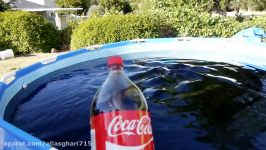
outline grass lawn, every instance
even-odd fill
[[[12,72],[17,70],[28,66],[37,62],[53,56],[58,54],[50,53],[38,53],[34,54],[24,55],[18,56],[12,59],[0,60],[0,78],[6,73]]]

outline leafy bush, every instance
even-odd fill
[[[240,9],[244,9],[248,10],[249,9],[253,10],[262,11],[266,9],[266,0],[232,0],[231,2],[232,6],[242,8]]]
[[[143,15],[136,14],[124,15],[114,15],[96,18],[92,18],[80,24],[74,31],[72,37],[71,44],[71,48],[75,49],[91,45],[132,39],[137,38],[148,38],[167,37],[178,36],[201,37],[231,37],[238,32],[243,29],[254,26],[261,27],[266,29],[266,17],[256,17],[239,22],[233,17],[211,17],[210,14],[204,12],[200,13],[194,10],[188,9],[177,10],[172,12],[165,10],[160,9],[152,12],[148,12]]]
[[[248,26],[255,26],[260,27],[264,29],[266,32],[266,16],[262,17],[256,17],[255,19],[251,19],[248,23]]]
[[[212,11],[223,11],[241,8],[242,9],[246,9],[257,10],[262,11],[266,9],[266,0],[152,0],[154,3],[156,8],[165,9],[175,9],[188,8],[199,11],[211,12]],[[142,1],[144,0],[140,0]]]
[[[64,29],[59,31],[59,35],[60,39],[59,38],[60,48],[62,50],[68,50],[70,49],[70,45],[72,32],[72,28],[73,27],[69,26],[65,28]]]
[[[0,0],[0,12],[2,12],[6,11],[10,9],[10,5],[5,3],[3,0]]]
[[[214,6],[214,0],[154,0],[155,7],[161,9],[168,10],[172,10],[188,8],[193,9],[199,11],[211,11]]]
[[[97,15],[95,16],[100,16],[104,15],[105,11],[103,7],[99,5],[92,5],[89,9],[87,14],[88,16],[92,16]]]
[[[230,37],[240,30],[238,26],[239,23],[233,18],[215,17],[211,17],[210,14],[206,13],[201,13],[188,9],[184,9],[186,10],[178,10],[174,12],[170,13],[167,14],[170,15],[166,18],[172,18],[168,20],[176,30],[178,36],[183,36],[202,37]],[[163,15],[167,13],[165,12],[161,12],[159,13]]]
[[[108,10],[115,11],[115,10],[120,12],[121,11],[125,12],[123,13],[128,13],[132,11],[132,10],[127,0],[100,0],[98,1],[101,6],[108,11]]]
[[[181,36],[204,37],[232,37],[234,34],[243,29],[253,26],[261,27],[265,29],[266,27],[266,17],[255,17],[252,19],[244,20],[243,22],[239,22],[233,17],[211,17],[210,14],[202,12],[202,13],[189,9],[184,9],[182,10],[177,10],[173,12],[169,12],[162,10],[156,10],[156,12],[154,13],[161,14],[164,18],[168,18],[168,21],[170,25],[176,29],[177,35],[177,36]]]
[[[57,46],[57,41],[58,37],[57,32],[53,25],[51,24],[45,19],[43,17],[33,13],[16,11],[17,12],[6,12],[0,13],[0,49],[12,48],[16,54],[36,52],[49,52],[53,47],[56,48]]]
[[[79,23],[83,22],[83,19],[79,19],[75,20],[69,20],[68,23],[68,27],[67,27],[64,29],[59,31],[59,37],[60,35],[59,41],[60,49],[63,50],[70,50],[71,36],[73,34],[73,30],[79,25]]]
[[[155,1],[153,0],[130,0],[129,3],[130,1],[130,5],[132,9],[136,12],[136,11],[139,12],[148,11],[154,9],[155,5]]]
[[[72,37],[71,44],[71,48],[74,49],[85,47],[96,44],[101,44],[110,42],[114,42],[139,38],[148,38],[165,37],[174,36],[175,32],[166,22],[162,17],[154,15],[146,14],[129,14],[127,15],[112,15],[108,16],[91,18],[85,21],[78,26],[74,31]]]

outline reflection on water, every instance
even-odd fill
[[[151,112],[156,149],[257,149],[266,149],[266,105],[266,73],[262,72],[249,70],[242,67],[228,64],[193,60],[158,59],[150,59],[130,61],[126,62],[125,71],[129,76],[142,90],[148,102]],[[47,141],[90,141],[89,110],[92,98],[97,89],[102,83],[106,77],[108,72],[106,66],[102,65],[94,67],[89,63],[83,63],[81,65],[64,69],[43,78],[30,85],[27,89],[20,92],[15,98],[13,103],[8,106],[10,111],[6,113],[5,118],[12,123],[35,136]],[[57,147],[64,149],[90,149],[87,147]]]

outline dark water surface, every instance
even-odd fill
[[[125,71],[128,75],[142,90],[147,100],[151,113],[156,149],[161,150],[165,149],[169,150],[184,149],[188,150],[201,149],[205,150],[220,149],[266,149],[266,73],[228,64],[193,60],[180,60],[160,58],[154,59],[145,59],[125,62]],[[94,66],[89,63],[83,63],[53,73],[31,84],[24,90],[17,94],[13,101],[8,107],[8,111],[5,115],[5,119],[18,127],[39,138],[45,141],[62,142],[90,141],[89,110],[93,95],[106,78],[109,70],[103,65]],[[91,149],[88,147],[63,147],[58,146],[59,149]],[[86,142],[83,145],[89,144]]]

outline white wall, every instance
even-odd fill
[[[56,7],[55,0],[25,0],[26,1],[27,1],[41,5],[43,5],[50,8],[55,8]],[[23,0],[19,0],[19,1],[23,1]]]
[[[56,8],[56,5],[55,0],[44,0],[45,5],[51,8]]]
[[[26,0],[33,3],[36,3],[40,5],[45,5],[45,0]]]

